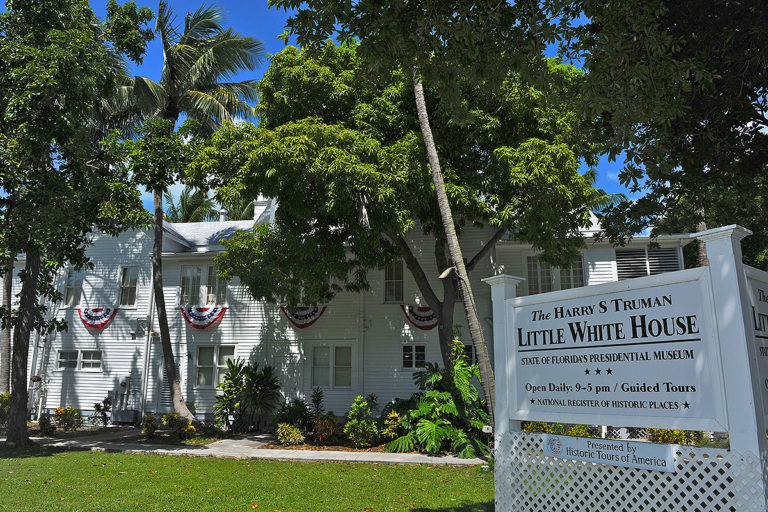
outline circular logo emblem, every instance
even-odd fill
[[[556,455],[560,454],[562,446],[560,440],[556,438],[550,438],[548,442],[550,451],[554,454]]]

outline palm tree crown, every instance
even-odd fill
[[[203,191],[195,189],[187,185],[180,194],[178,203],[177,204],[170,190],[165,192],[165,200],[169,205],[165,213],[166,220],[176,223],[212,221],[219,219],[219,214],[215,207],[215,203],[212,198],[207,197]]]
[[[236,82],[228,81],[239,71],[254,70],[264,57],[264,44],[255,38],[242,36],[231,28],[224,29],[221,9],[209,6],[202,6],[194,12],[186,14],[182,28],[177,23],[176,17],[165,1],[160,0],[155,31],[162,44],[164,56],[164,65],[159,83],[145,77],[135,77],[134,82],[134,92],[144,114],[149,117],[158,117],[176,123],[182,113],[198,122],[204,132],[211,133],[224,121],[236,118],[253,119],[253,107],[248,104],[257,100],[257,80],[252,79]]]

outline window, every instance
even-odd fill
[[[677,248],[665,248],[649,249],[644,248],[640,249],[616,249],[616,260],[618,279],[621,280],[659,274],[667,272],[676,271],[681,269],[679,256],[679,252]]]
[[[101,370],[102,366],[102,354],[100,350],[62,350],[58,352],[57,369],[77,369],[87,371]]]
[[[65,294],[65,300],[64,304],[67,306],[75,306],[80,304],[81,294],[83,279],[83,273],[76,271],[73,269],[68,269],[66,277]]]
[[[404,298],[403,285],[403,262],[401,260],[389,265],[385,269],[385,274],[384,289],[385,287],[384,301],[387,302],[402,303]]]
[[[123,267],[122,270],[120,286],[119,301],[120,306],[134,306],[136,303],[137,282],[138,268],[134,266],[129,267]]]
[[[552,268],[550,264],[541,260],[539,256],[527,256],[528,285],[528,291],[529,295],[549,292],[553,290]]]
[[[58,360],[57,369],[76,369],[78,365],[78,351],[58,351]]]
[[[585,281],[583,263],[580,259],[569,268],[555,268],[545,261],[541,260],[539,256],[528,256],[526,261],[527,265],[528,279],[528,291],[529,295],[550,292],[556,290],[563,290],[585,286]]]
[[[424,368],[426,359],[425,354],[425,345],[403,345],[402,350],[402,364],[403,368]]]
[[[88,369],[92,370],[101,368],[101,351],[82,351],[81,354],[80,368],[84,370]]]
[[[208,346],[206,347],[198,347],[196,374],[196,386],[214,386],[223,382],[224,376],[227,370],[227,361],[234,360],[235,346],[220,346],[218,347]]]
[[[212,265],[208,266],[182,266],[180,305],[204,305],[208,306],[225,304],[226,300],[226,281],[218,278],[217,272],[215,266]],[[202,280],[204,274],[205,278],[204,284]]]
[[[312,350],[312,362],[311,379],[313,387],[350,387],[352,384],[352,346],[315,346]]]

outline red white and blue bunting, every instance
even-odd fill
[[[438,318],[431,308],[427,307],[421,307],[404,305],[400,305],[403,312],[410,323],[417,328],[423,330],[430,330],[434,328],[438,325]]]
[[[281,311],[294,326],[298,328],[307,328],[316,322],[326,310],[326,306],[321,307],[317,306],[312,306],[308,307],[299,307],[290,311],[285,307],[281,307]]]
[[[78,313],[84,325],[90,328],[99,329],[103,329],[112,321],[116,314],[118,308],[78,308]]]
[[[182,314],[190,326],[197,329],[204,329],[214,324],[222,318],[227,308],[225,307],[181,307]]]

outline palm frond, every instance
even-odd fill
[[[222,8],[215,7],[210,5],[202,5],[193,13],[188,13],[185,17],[183,33],[180,40],[181,44],[190,44],[194,45],[196,42],[203,41],[212,37],[216,34],[222,31],[222,23],[223,21]]]

